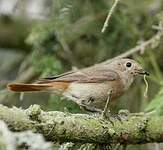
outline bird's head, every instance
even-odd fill
[[[111,63],[112,66],[116,69],[118,74],[121,76],[123,81],[126,86],[126,88],[128,88],[134,80],[136,76],[141,75],[149,75],[149,73],[144,70],[141,65],[136,62],[135,60],[129,59],[119,59],[115,60],[112,62]]]

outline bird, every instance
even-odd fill
[[[90,67],[85,68],[71,71],[63,73],[58,75],[40,79],[35,82],[30,84],[18,83],[9,83],[7,86],[10,91],[17,92],[31,92],[50,91],[55,94],[59,94],[73,101],[85,109],[92,112],[97,112],[103,110],[109,97],[110,101],[114,101],[124,93],[131,85],[135,79],[139,75],[149,75],[149,73],[145,71],[139,63],[132,59],[126,58],[116,59],[106,64],[97,64]],[[110,93],[110,98],[109,96]]]

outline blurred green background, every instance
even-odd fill
[[[26,108],[33,104],[39,104],[45,110],[58,110],[62,111],[66,110],[75,113],[85,113],[74,103],[65,99],[58,97],[51,93],[28,93],[23,94],[8,92],[6,89],[6,84],[15,81],[29,83],[34,81],[39,78],[55,75],[76,68],[83,68],[106,60],[114,57],[126,51],[151,38],[159,31],[152,28],[153,25],[158,26],[159,23],[163,22],[163,0],[126,0],[120,1],[110,21],[109,25],[104,34],[100,33],[108,12],[114,1],[102,0],[42,0],[19,1],[1,0],[0,3],[0,65],[0,103],[9,106],[17,106]],[[161,38],[157,48],[149,48],[145,50],[143,54],[135,53],[129,57],[136,60],[144,66],[144,68],[150,72],[150,77],[147,78],[149,84],[148,99],[144,98],[145,85],[142,78],[137,78],[130,90],[115,103],[111,104],[111,109],[115,114],[120,109],[127,109],[132,112],[147,111],[153,111],[153,115],[163,115],[163,43]],[[156,145],[142,145],[140,146],[131,146],[127,149],[139,149],[146,150],[154,149]]]

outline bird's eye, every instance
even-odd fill
[[[126,65],[126,67],[131,67],[132,65],[132,63],[131,62],[127,62]]]

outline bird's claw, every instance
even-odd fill
[[[104,112],[106,113],[102,112],[102,115],[101,115],[103,119],[109,120],[112,125],[114,125],[113,120],[117,120],[121,123],[123,123],[123,121],[128,120],[128,117],[130,113],[128,110],[121,110],[117,113],[119,114],[111,114],[110,111]]]
[[[113,126],[114,124],[112,120],[112,118],[113,118],[111,113],[109,112],[111,111],[102,111],[101,116],[102,119],[105,119],[108,120]]]

